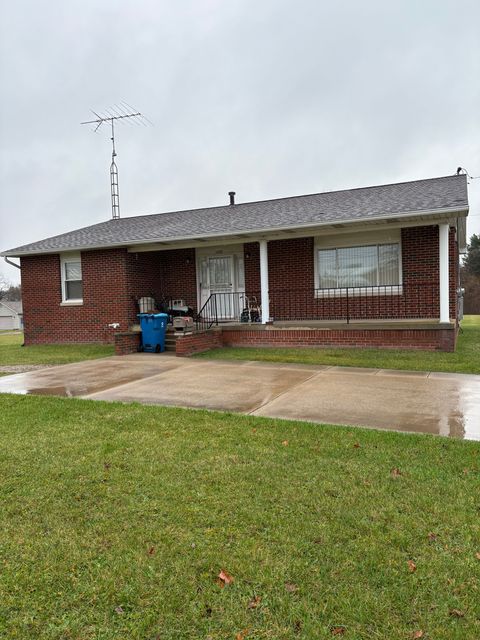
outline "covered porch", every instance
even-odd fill
[[[136,297],[151,295],[165,304],[180,301],[191,310],[197,330],[207,330],[214,326],[240,324],[280,325],[286,323],[302,326],[333,326],[363,323],[435,323],[444,325],[457,320],[457,271],[458,251],[455,225],[448,222],[419,226],[411,223],[393,228],[378,227],[338,230],[323,230],[322,235],[308,235],[302,230],[266,237],[225,239],[197,241],[188,246],[171,243],[130,247],[129,251]]]

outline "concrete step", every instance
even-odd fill
[[[165,340],[165,351],[170,352],[175,352],[176,348],[176,337],[173,332],[167,332]]]

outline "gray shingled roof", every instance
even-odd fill
[[[111,220],[5,251],[1,255],[12,256],[114,246],[127,246],[133,244],[223,236],[280,229],[373,220],[420,212],[433,214],[446,210],[467,212],[468,204],[466,176],[460,175],[315,194],[207,208],[133,217]]]
[[[18,314],[23,314],[22,303],[21,301],[12,301],[4,299],[3,298],[0,302],[2,304]]]

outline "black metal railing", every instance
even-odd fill
[[[297,321],[340,321],[344,322],[370,320],[388,321],[416,319],[433,319],[439,317],[439,283],[422,282],[397,285],[369,286],[317,289],[295,289],[273,290],[269,291],[270,317],[276,322]],[[194,314],[196,330],[207,330],[220,323],[236,322],[253,323],[261,321],[261,298],[258,292],[241,293],[229,292],[219,292],[210,294],[198,312]]]
[[[203,305],[195,318],[196,326],[197,330],[206,330],[219,323],[236,322],[261,322],[260,294],[256,293],[232,292],[218,292],[211,294]]]
[[[274,290],[269,291],[270,317],[275,321],[342,321],[347,323],[351,321],[384,320],[431,319],[439,317],[439,288],[437,283],[422,282],[397,285],[369,286],[317,289],[296,289]],[[259,293],[212,293],[196,317],[197,328],[206,329],[219,323],[230,322],[261,322],[261,301]]]

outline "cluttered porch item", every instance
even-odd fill
[[[245,323],[252,322],[261,322],[261,307],[258,302],[256,296],[245,296],[245,306],[242,312],[240,317],[240,321]]]
[[[193,332],[194,326],[194,319],[190,316],[178,316],[173,318],[173,326],[175,333],[182,333],[184,334]]]

